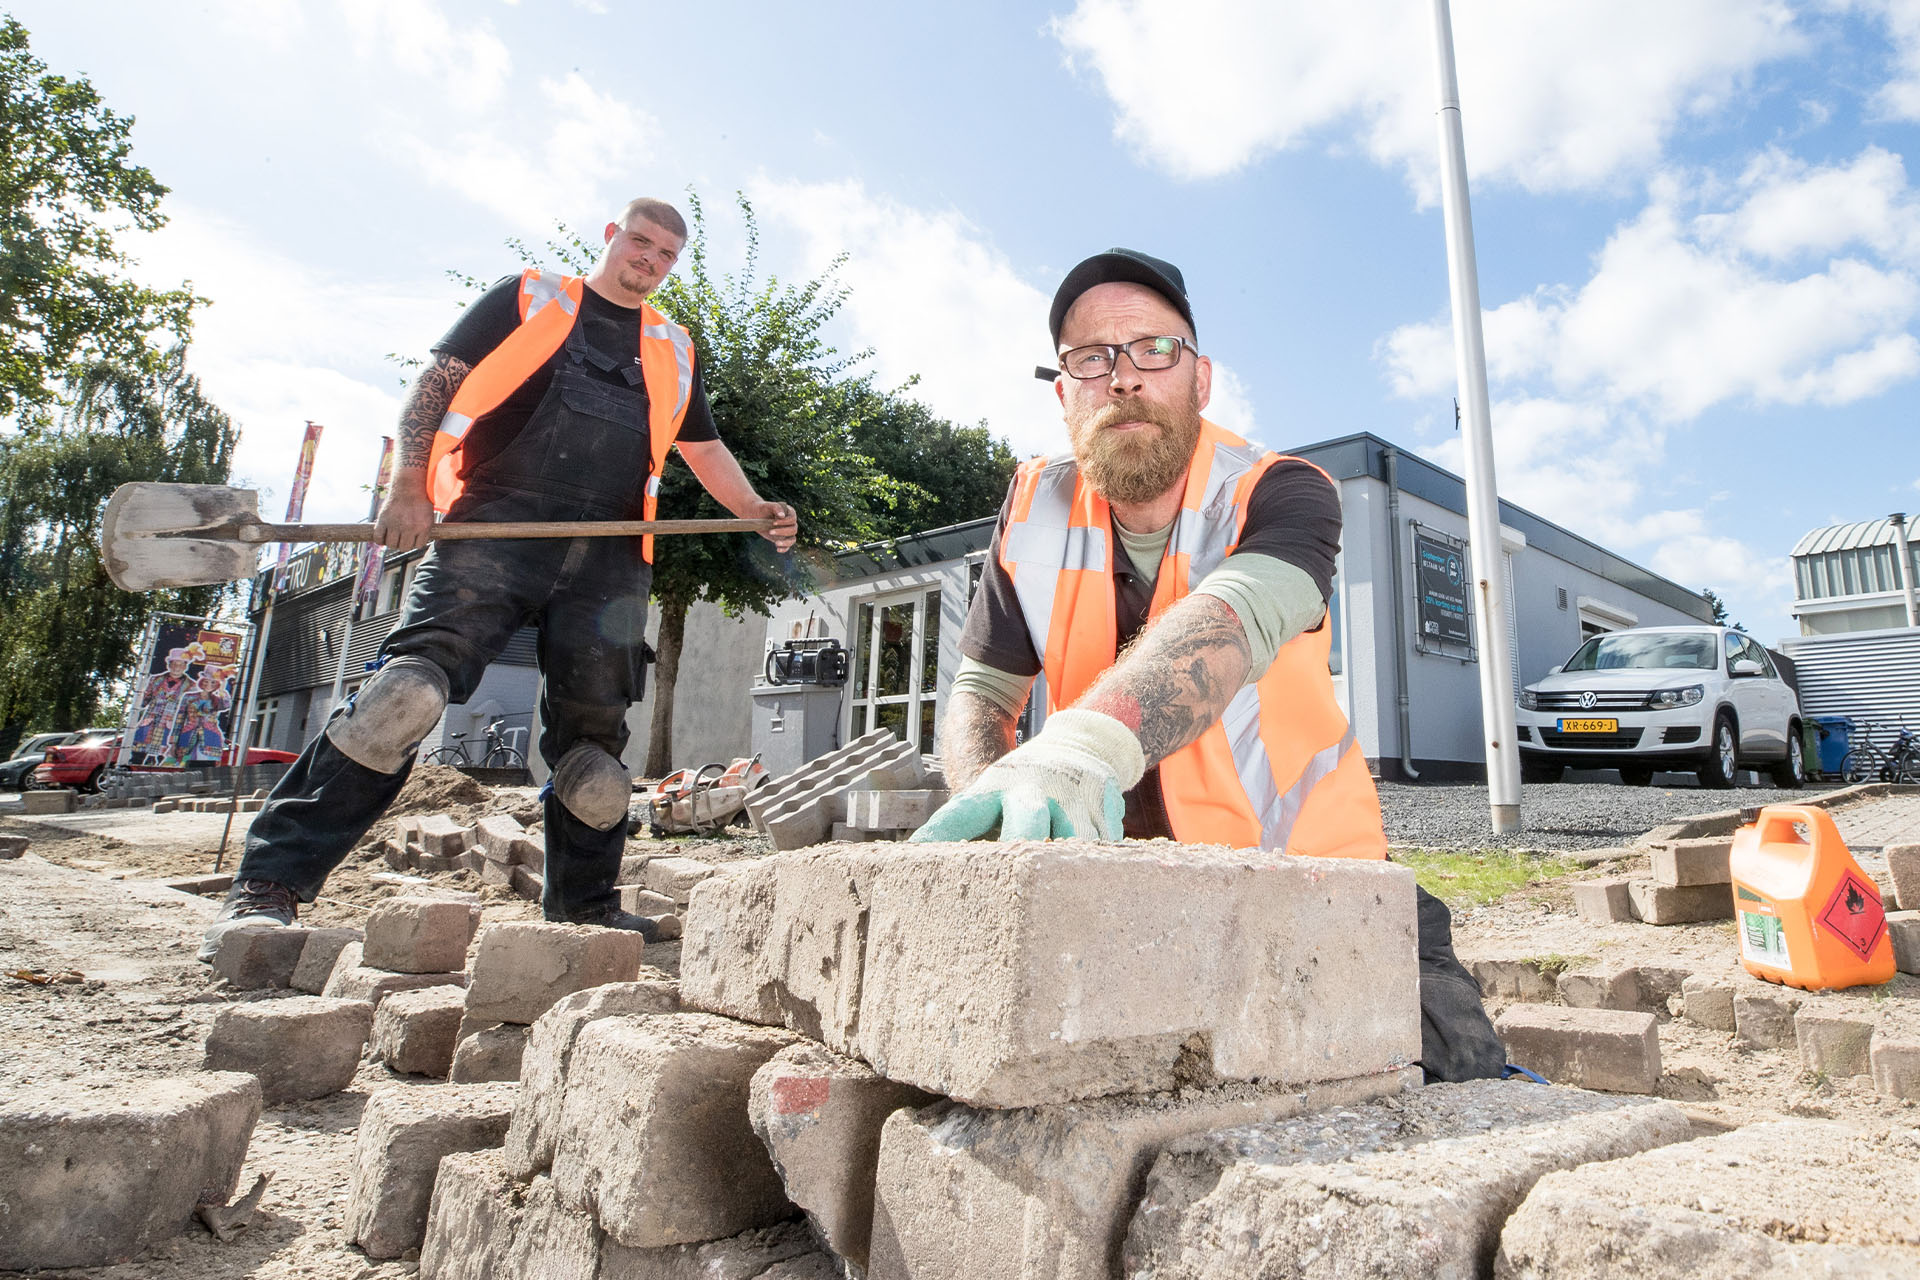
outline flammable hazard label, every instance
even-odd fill
[[[1885,927],[1885,913],[1877,888],[1849,870],[1841,879],[1828,903],[1818,917],[1821,924],[1843,941],[1864,960],[1868,960]]]

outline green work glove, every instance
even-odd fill
[[[910,838],[917,842],[951,842],[993,837],[1003,840],[1080,838],[1114,840],[1122,838],[1125,792],[1138,783],[1145,771],[1145,755],[1135,734],[1115,718],[1098,712],[1072,708],[1049,715],[1040,734],[988,767],[972,784],[953,798]]]

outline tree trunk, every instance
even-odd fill
[[[672,728],[675,690],[682,651],[689,603],[684,600],[662,599],[655,661],[651,675],[654,699],[647,756],[642,776],[659,780],[673,771]]]

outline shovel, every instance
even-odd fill
[[[216,584],[250,578],[257,570],[257,547],[270,542],[365,542],[374,540],[373,524],[270,524],[260,520],[256,491],[226,486],[139,482],[121,485],[109,500],[102,519],[101,550],[109,577],[117,587],[131,591]],[[435,540],[601,537],[771,530],[775,519],[684,519],[680,520],[437,523],[427,535]]]

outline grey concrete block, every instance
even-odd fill
[[[454,1083],[515,1082],[519,1080],[530,1027],[517,1024],[499,1024],[481,1030],[459,1040],[450,1064],[449,1077]]]
[[[1869,1075],[1871,1070],[1869,1053],[1875,1030],[1874,1014],[1870,1009],[1852,1001],[1838,1007],[1828,1002],[1810,1000],[1801,1005],[1794,1015],[1794,1038],[1802,1064],[1810,1071],[1836,1077]]]
[[[1627,1010],[1637,1010],[1640,1006],[1639,970],[1631,966],[1615,966],[1608,968],[1564,972],[1559,976],[1557,987],[1561,1002],[1570,1007]]]
[[[1741,979],[1736,983],[1733,998],[1737,1037],[1750,1047],[1772,1049],[1795,1047],[1794,1015],[1805,998],[1804,993],[1755,979]]]
[[[391,994],[376,1009],[370,1041],[370,1055],[396,1072],[446,1079],[454,1057],[456,1039],[464,1008],[464,989],[452,986],[436,986]]]
[[[1638,919],[1651,925],[1671,925],[1733,918],[1732,888],[1728,883],[1685,886],[1670,886],[1651,881],[1633,880],[1629,883],[1630,902]]]
[[[185,1228],[198,1202],[225,1203],[234,1193],[261,1105],[259,1082],[250,1074],[205,1072],[178,1077],[99,1074],[8,1091],[0,1100],[0,1270],[106,1266],[132,1258]]]
[[[1552,1277],[1556,1280],[1693,1280],[1781,1276],[1890,1277],[1920,1274],[1920,1221],[1912,1188],[1920,1184],[1920,1147],[1912,1142],[1885,1143],[1840,1124],[1806,1121],[1761,1123],[1611,1161],[1550,1174],[1539,1181],[1504,1229],[1494,1274],[1504,1277]]]
[[[480,906],[468,902],[404,894],[383,900],[371,910],[364,924],[363,963],[370,967],[405,973],[441,973],[465,970],[468,947],[480,920]]]
[[[0,836],[0,860],[12,860],[23,856],[30,846],[29,837],[22,835],[6,834]]]
[[[1727,838],[1705,837],[1656,843],[1650,850],[1650,862],[1654,880],[1660,884],[1670,886],[1699,886],[1728,884],[1731,880],[1729,865],[1731,840]]]
[[[77,808],[77,794],[71,789],[30,790],[22,794],[23,812],[28,816],[64,814],[75,812]]]
[[[1689,1139],[1692,1130],[1684,1114],[1669,1102],[1620,1098],[1517,1081],[1434,1085],[1379,1102],[1277,1123],[1240,1127],[1176,1142],[1156,1161],[1127,1233],[1122,1274],[1130,1276],[1390,1276],[1400,1280],[1447,1280],[1486,1275],[1504,1223],[1540,1179],[1557,1171]]]
[[[1553,1083],[1610,1092],[1653,1093],[1661,1073],[1656,1019],[1648,1013],[1597,1009],[1578,1009],[1542,1006],[1513,1006],[1502,1013],[1494,1024],[1512,1062],[1540,1074]]]
[[[412,837],[426,855],[448,860],[469,848],[472,842],[473,828],[458,823],[446,814],[424,816],[418,820],[417,836]]]
[[[347,945],[361,943],[361,931],[352,927],[310,928],[290,983],[292,989],[310,994],[321,994],[342,952]]]
[[[769,779],[750,795],[747,806],[750,818],[762,835],[766,834],[765,815],[817,787],[832,775],[838,774],[900,741],[889,729],[874,729],[836,750],[816,758],[794,771]]]
[[[872,830],[913,830],[923,825],[951,796],[947,790],[916,789],[892,791],[849,791],[846,795],[845,821],[850,826]]]
[[[1920,910],[1905,910],[1889,913],[1887,917],[1887,930],[1894,951],[1897,971],[1905,973],[1920,974]]]
[[[883,1127],[870,1255],[869,1280],[900,1280],[921,1276],[960,1276],[996,1280],[1042,1275],[1057,1280],[1098,1280],[1115,1274],[1121,1246],[1142,1183],[1158,1152],[1181,1139],[1232,1126],[1257,1124],[1327,1107],[1345,1107],[1416,1086],[1420,1072],[1410,1069],[1306,1091],[1261,1088],[1243,1083],[1140,1097],[1110,1097],[1024,1109],[988,1111],[951,1103],[893,1113]]]
[[[511,887],[516,894],[529,901],[539,902],[543,900],[544,886],[544,875],[530,866],[516,862],[511,871]]]
[[[350,943],[342,951],[322,993],[325,997],[363,1001],[377,1005],[396,992],[442,985],[464,987],[468,978],[464,972],[404,974],[358,964],[361,943]]]
[[[807,1041],[780,1051],[753,1075],[749,1119],[769,1151],[789,1198],[806,1212],[823,1240],[838,1255],[863,1270],[867,1266],[882,1125],[895,1110],[927,1106],[937,1099],[914,1087],[884,1080],[865,1065]]]
[[[1683,985],[1684,1015],[1688,1020],[1709,1029],[1731,1033],[1736,1030],[1733,983],[1703,975],[1696,975],[1686,979]]]
[[[590,1023],[612,1016],[635,1016],[677,1012],[680,1007],[678,984],[666,981],[646,980],[604,985],[564,997],[534,1023],[521,1062],[520,1078],[523,1086],[512,1125],[505,1141],[507,1168],[522,1180],[550,1168],[560,1129],[567,1069],[580,1032]]]
[[[619,886],[620,906],[622,910],[638,915],[653,917],[678,913],[682,904],[664,895],[635,884]]]
[[[310,935],[308,929],[263,923],[227,929],[219,937],[211,964],[213,972],[235,990],[284,989],[290,987],[302,953]]]
[[[1890,908],[1895,905],[1904,910],[1920,910],[1920,842],[1897,842],[1884,845],[1883,853],[1893,885],[1895,902],[1886,904]]]
[[[203,1067],[209,1071],[243,1071],[258,1077],[264,1102],[271,1103],[317,1098],[341,1091],[351,1084],[371,1029],[375,1006],[365,1001],[308,996],[226,1006],[217,1013],[204,1048]]]
[[[439,1163],[449,1154],[494,1148],[500,1144],[510,1117],[515,1089],[510,1085],[480,1084],[386,1089],[374,1093],[363,1110],[358,1126],[343,1229],[372,1259],[394,1258],[422,1244]]]
[[[748,1099],[752,1076],[768,1059],[795,1040],[789,1033],[702,1014],[679,1013],[607,1018],[590,1023],[580,1034],[569,1063],[552,1176],[561,1203],[590,1214],[611,1237],[629,1247],[651,1248],[709,1240],[776,1223],[794,1213],[766,1151],[749,1126]]]
[[[1391,863],[1156,844],[1043,843],[830,846],[729,867],[694,890],[681,957],[683,999],[688,1006],[799,1031],[898,1080],[979,1106],[1010,1107],[1232,1079],[1297,1082],[1373,1075],[1407,1065],[1420,1053],[1412,875]]]
[[[638,975],[646,943],[638,933],[614,929],[540,922],[511,922],[488,925],[481,933],[468,992],[467,1012],[474,1021],[530,1024],[562,997],[604,983],[633,981]]]
[[[1574,905],[1581,917],[1599,923],[1625,922],[1635,919],[1630,902],[1627,877],[1575,882],[1572,887]]]
[[[1561,970],[1544,964],[1539,957],[1488,957],[1469,959],[1462,957],[1463,962],[1480,985],[1486,998],[1494,1002],[1555,1003],[1558,996],[1557,978]]]
[[[511,864],[513,860],[513,842],[526,837],[526,830],[517,819],[505,814],[494,814],[480,817],[474,825],[469,848],[479,851],[485,860],[501,864]]]
[[[675,904],[685,904],[692,888],[715,873],[715,867],[690,858],[674,856],[654,856],[648,860],[641,883],[645,888]]]
[[[815,760],[792,775],[775,780],[757,790],[748,801],[749,816],[779,850],[795,849],[821,842],[844,812],[842,796],[850,789],[895,790],[918,786],[922,774],[921,756],[887,730],[876,730],[843,750]]]

